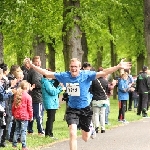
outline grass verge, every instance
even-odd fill
[[[68,127],[65,121],[63,121],[65,109],[65,103],[61,103],[61,108],[58,110],[57,111],[55,120],[54,125],[54,136],[58,138],[60,140],[57,140],[57,141],[50,138],[45,138],[45,136],[40,136],[37,134],[36,123],[35,121],[34,125],[34,134],[32,135],[27,134],[27,147],[31,150],[38,150],[42,147],[50,145],[55,142],[58,142],[69,138]],[[106,125],[106,130],[109,129],[111,129],[120,125],[122,124],[117,121],[118,115],[118,100],[113,100],[111,99],[110,111],[109,118],[110,125]],[[127,111],[125,115],[126,120],[129,121],[129,122],[138,120],[142,118],[141,116],[137,116],[135,111],[134,110],[132,111]],[[7,147],[1,149],[6,150],[11,150],[12,148],[12,144],[7,141]],[[44,122],[43,126],[45,127],[46,117],[46,113],[45,111],[44,118]],[[18,143],[18,149],[21,149],[21,145],[22,144]],[[78,135],[80,135],[80,131],[78,131]]]

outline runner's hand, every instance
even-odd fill
[[[123,61],[127,58],[123,58],[118,65],[120,69],[130,69],[132,66],[131,62],[125,62]]]

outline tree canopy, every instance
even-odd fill
[[[77,7],[75,5],[65,6],[64,1],[60,0],[57,1],[53,0],[39,0],[35,1],[29,0],[18,0],[14,1],[6,0],[0,0],[0,8],[0,32],[3,34],[4,60],[7,64],[11,65],[17,63],[21,63],[25,56],[29,57],[33,57],[33,44],[35,41],[35,37],[39,37],[42,42],[43,40],[46,44],[46,56],[50,56],[49,55],[47,44],[51,43],[55,50],[56,71],[64,70],[63,42],[62,38],[66,33],[69,28],[73,28],[76,23],[80,28],[82,33],[85,33],[87,42],[88,52],[87,60],[94,66],[104,65],[102,67],[109,67],[111,64],[111,50],[110,41],[112,41],[115,48],[113,53],[117,56],[117,61],[126,56],[127,60],[132,60],[132,62],[134,67],[133,71],[136,73],[137,59],[141,54],[146,61],[147,56],[147,52],[145,47],[144,32],[144,24],[143,1],[138,0],[116,0],[118,1],[111,0],[107,0],[103,1],[99,0],[78,0],[81,6]],[[102,59],[102,64],[99,64],[97,60],[97,53],[101,51]],[[72,3],[78,2],[76,0],[68,0]],[[69,10],[66,15],[64,19],[64,11],[66,11]],[[78,20],[74,20],[74,16],[81,18]],[[66,25],[65,32],[63,30],[64,24]]]

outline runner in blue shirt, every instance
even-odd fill
[[[43,69],[32,64],[29,58],[26,58],[26,62],[29,63],[31,68],[32,68],[41,74],[46,76],[47,78],[51,78],[56,79],[60,82],[63,83],[66,88],[67,92],[69,95],[69,99],[66,120],[68,124],[69,128],[70,138],[70,150],[77,150],[77,125],[79,124],[81,128],[82,136],[83,141],[87,141],[93,133],[93,129],[90,128],[91,121],[93,112],[92,111],[89,100],[90,96],[89,92],[90,82],[95,79],[100,77],[104,77],[105,75],[110,74],[118,70],[119,69],[127,69],[131,68],[131,63],[129,62],[124,62],[124,59],[116,66],[105,69],[104,70],[99,72],[91,71],[80,70],[81,68],[81,62],[76,58],[72,58],[70,61],[70,71],[58,73],[54,72],[50,72],[45,69]]]

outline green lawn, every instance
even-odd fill
[[[54,125],[54,136],[58,138],[59,139],[58,141],[69,138],[68,129],[68,127],[65,121],[63,121],[65,107],[65,103],[63,103],[62,102],[61,107],[58,111],[57,109],[56,117]],[[36,149],[36,150],[40,149],[40,147],[51,144],[51,143],[56,142],[56,141],[50,138],[46,138],[43,136],[39,136],[37,133],[36,126],[36,122],[34,125],[34,131],[35,131],[33,135],[27,135],[27,147],[31,149]],[[111,100],[110,113],[109,117],[110,125],[106,125],[106,129],[110,129],[117,126],[121,124],[122,123],[118,123],[117,119],[118,115],[118,101],[116,100]],[[126,114],[126,120],[130,122],[133,121],[141,119],[142,117],[136,115],[136,112],[132,111],[127,111]],[[7,146],[8,145],[6,148],[2,148],[2,149],[7,150],[11,150],[12,148],[11,143],[7,142]],[[46,116],[46,112],[44,115],[44,126],[45,128]],[[19,142],[18,146],[18,150],[20,148],[21,150],[21,145]],[[80,135],[80,131],[78,131],[79,136]]]

